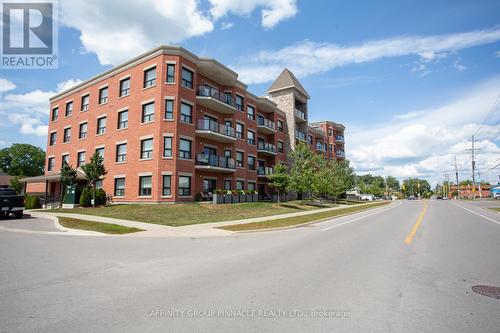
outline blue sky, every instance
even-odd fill
[[[139,2],[83,0],[60,0],[61,22],[59,33],[59,70],[2,70],[0,74],[0,116],[8,120],[0,124],[0,146],[16,142],[27,142],[46,148],[47,96],[80,80],[84,80],[131,57],[160,44],[182,45],[196,54],[213,57],[237,70],[242,80],[249,83],[249,89],[259,95],[264,94],[276,73],[286,66],[295,72],[311,96],[310,107],[310,120],[330,119],[346,125],[347,155],[358,171],[400,177],[423,176],[437,183],[446,169],[450,172],[453,158],[458,157],[463,179],[470,176],[468,155],[464,151],[468,137],[477,131],[500,91],[500,1],[376,1],[212,0],[200,1],[188,0],[172,3],[151,0]],[[496,111],[476,135],[482,140],[478,165],[484,172],[497,164],[500,153],[498,137],[490,142],[500,131],[500,109]],[[491,181],[498,179],[499,168],[487,172],[484,178]]]

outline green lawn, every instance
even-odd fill
[[[220,227],[220,229],[223,229],[231,231],[243,231],[263,229],[275,228],[299,225],[308,222],[316,221],[320,220],[357,212],[382,206],[387,204],[390,202],[382,202],[380,203],[348,207],[330,211],[316,213],[308,215],[264,221]]]
[[[59,223],[63,226],[67,228],[84,230],[95,231],[108,234],[125,234],[137,232],[144,230],[133,227],[128,227],[114,224],[95,222],[82,220],[73,218],[63,217],[58,217]]]
[[[298,201],[280,204],[280,206],[274,203],[266,202],[220,205],[193,203],[180,204],[150,205],[141,204],[127,205],[116,205],[91,208],[58,209],[53,211],[64,213],[76,213],[93,215],[151,223],[172,226],[177,226],[242,219],[289,213],[293,212],[317,209],[321,207],[302,204]],[[331,207],[335,205],[326,205],[322,207]]]
[[[491,208],[489,209],[493,210],[497,212],[500,212],[500,207],[496,207],[495,208]]]

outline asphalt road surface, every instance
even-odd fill
[[[475,285],[500,286],[500,214],[487,210],[485,206],[500,206],[499,202],[456,203],[452,201],[403,201],[378,209],[295,229],[196,239],[173,238],[61,236],[36,232],[50,229],[50,221],[33,219],[29,222],[34,232],[23,232],[18,229],[30,229],[23,221],[0,220],[0,332],[13,332],[275,332],[500,332],[500,300],[477,294],[470,289]]]

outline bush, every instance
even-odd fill
[[[79,202],[81,207],[90,207],[91,205],[92,194],[92,190],[87,187],[85,187],[82,192],[80,198]]]
[[[40,202],[38,197],[30,195],[27,195],[25,198],[25,208],[28,209],[34,209],[41,208]]]
[[[96,205],[105,205],[106,203],[106,192],[101,188],[100,188],[96,190]]]

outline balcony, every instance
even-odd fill
[[[340,142],[342,143],[346,142],[344,140],[344,136],[336,136],[336,142]]]
[[[303,111],[296,108],[295,107],[294,113],[296,118],[299,118],[297,119],[303,122],[306,122],[306,117],[304,112]]]
[[[323,146],[322,144],[318,144],[318,142],[315,146],[315,149],[318,151],[324,152],[326,151]]]
[[[345,157],[345,152],[341,150],[337,150],[335,153],[336,157],[346,158]]]
[[[273,156],[276,155],[276,146],[273,144],[260,141],[259,141],[257,145],[257,152],[262,154],[271,155]]]
[[[230,143],[236,141],[235,130],[231,127],[224,124],[220,124],[215,121],[208,119],[200,119],[197,121],[196,134],[198,136],[210,140],[223,143]]]
[[[235,172],[236,168],[234,159],[222,156],[203,154],[196,154],[196,162],[195,169],[200,170],[217,172],[226,173],[231,173]]]
[[[199,105],[203,106],[215,111],[225,114],[233,114],[237,112],[236,106],[235,99],[231,96],[225,94],[214,88],[207,86],[199,86],[198,88],[196,100]]]
[[[258,132],[265,134],[274,134],[276,131],[276,126],[274,122],[261,116],[257,116],[257,126]]]
[[[295,134],[296,139],[300,140],[305,142],[306,140],[306,134],[307,133],[297,130],[296,129]]]
[[[273,174],[274,170],[272,167],[258,167],[257,172],[257,176],[260,177],[267,177],[272,174]]]

